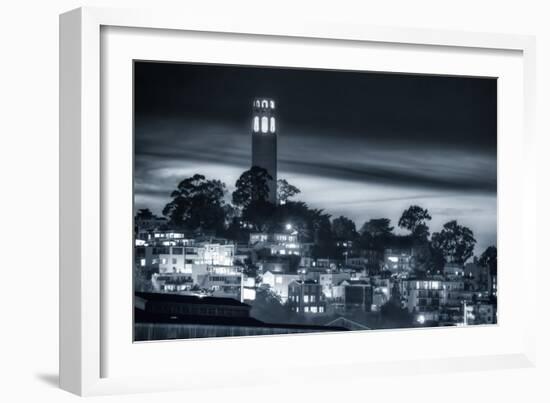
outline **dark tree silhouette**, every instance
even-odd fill
[[[250,313],[252,317],[270,323],[292,323],[296,322],[296,314],[293,313],[288,306],[282,303],[281,298],[270,289],[268,288],[262,287],[257,289],[255,299],[252,303],[252,307]]]
[[[155,217],[155,215],[147,208],[143,208],[145,209],[139,209],[136,215],[136,218],[141,219],[151,219]]]
[[[394,228],[390,226],[390,219],[384,218],[379,218],[377,219],[372,219],[364,223],[360,231],[361,234],[368,234],[373,237],[378,237],[391,236]]]
[[[410,231],[412,236],[418,239],[427,239],[429,235],[429,229],[426,223],[428,221],[432,218],[427,209],[424,209],[417,205],[413,205],[406,209],[402,214],[397,225],[401,228],[406,229]]]
[[[380,311],[381,319],[386,323],[386,327],[399,328],[408,327],[412,326],[413,322],[413,315],[409,313],[407,309],[402,307],[395,300],[391,300],[381,306]]]
[[[182,180],[178,185],[177,189],[172,192],[171,196],[173,200],[166,205],[163,210],[163,214],[169,219],[169,224],[176,228],[186,228],[192,230],[196,229],[222,231],[225,221],[225,205],[224,196],[226,191],[225,184],[218,180],[208,180],[202,175],[196,174],[193,176]]]
[[[479,259],[479,264],[484,267],[487,267],[492,275],[496,275],[497,271],[497,248],[494,246],[489,246],[481,255]]]
[[[284,179],[279,179],[277,182],[277,190],[278,200],[280,204],[284,204],[288,202],[290,198],[300,193],[301,193],[300,189],[290,184]]]
[[[332,230],[335,237],[339,239],[352,240],[357,237],[357,233],[355,223],[350,219],[343,216],[338,217],[332,220]]]
[[[476,243],[473,233],[469,228],[459,225],[456,220],[445,223],[442,230],[443,231],[432,234],[431,245],[434,249],[441,251],[447,262],[463,264],[466,261],[473,255],[473,250]]]
[[[273,219],[273,215],[276,210],[276,206],[268,201],[262,200],[253,200],[244,207],[242,213],[242,217],[245,222],[252,225],[253,229],[256,231],[264,232],[269,230],[272,226]]]
[[[236,188],[232,195],[232,201],[234,205],[243,209],[249,206],[252,202],[263,201],[267,201],[269,193],[268,180],[273,179],[264,168],[253,166],[247,171],[243,172],[235,184]]]

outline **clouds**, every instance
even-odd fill
[[[407,187],[453,191],[470,191],[493,194],[496,190],[496,157],[494,153],[464,149],[442,148],[403,142],[396,144],[378,141],[376,134],[367,134],[362,138],[348,136],[342,133],[317,138],[310,133],[292,131],[278,134],[278,158],[280,170],[285,172],[347,180]],[[212,163],[247,169],[251,160],[251,140],[248,128],[219,123],[178,120],[174,119],[157,124],[153,122],[136,127],[136,159],[138,167],[156,160],[157,165],[167,165],[173,168],[184,161],[201,164]]]

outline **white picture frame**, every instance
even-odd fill
[[[536,278],[534,257],[529,254],[527,233],[535,233],[535,162],[533,158],[534,136],[535,41],[530,36],[358,26],[316,21],[277,21],[246,19],[214,20],[147,10],[121,10],[97,8],[80,8],[60,16],[60,384],[62,388],[80,395],[123,393],[279,382],[290,382],[297,377],[323,380],[331,368],[331,377],[343,378],[350,375],[395,374],[533,366],[535,361],[535,285],[528,286],[527,278]],[[159,44],[155,58],[172,60],[173,44],[184,39],[185,33],[194,33],[190,41],[213,35],[213,41],[249,40],[257,44],[267,40],[281,52],[293,42],[302,48],[318,43],[337,53],[346,46],[354,51],[344,58],[347,68],[363,46],[394,47],[395,55],[388,54],[387,69],[381,56],[377,69],[389,71],[404,52],[413,51],[423,55],[420,65],[404,67],[399,71],[453,75],[452,60],[470,60],[459,74],[493,76],[490,71],[502,71],[505,92],[499,91],[499,291],[499,326],[470,329],[443,329],[373,332],[355,332],[351,334],[303,335],[178,341],[135,344],[129,338],[112,336],[130,331],[123,313],[133,303],[127,290],[122,292],[121,303],[109,297],[114,285],[125,281],[124,269],[116,276],[105,268],[113,266],[106,238],[130,229],[131,207],[123,214],[128,194],[112,195],[112,182],[123,183],[132,165],[120,163],[127,168],[114,167],[110,155],[122,149],[122,162],[132,159],[127,143],[108,133],[120,122],[123,133],[127,133],[129,88],[125,80],[105,80],[105,76],[123,78],[127,67],[124,60],[134,59],[132,40],[140,31],[140,57]],[[456,331],[464,341],[486,340],[466,354],[465,349],[436,346],[432,352],[411,354],[400,350],[392,355],[376,354],[381,344],[397,345],[406,339],[417,345],[430,345],[432,339],[456,340]],[[165,356],[174,354],[203,354],[224,355],[241,369],[231,373],[222,364],[217,370],[198,363],[192,367],[183,361],[160,366]],[[260,373],[261,365],[236,354],[248,348],[252,355],[267,350],[271,368],[279,368],[277,375]],[[189,49],[195,49],[194,59],[222,62],[232,56],[224,53],[207,56],[209,44],[201,43],[202,54],[188,41]],[[109,107],[122,111],[119,122],[109,121]],[[354,349],[371,341],[378,348],[353,354]],[[521,278],[516,280],[508,274],[512,265],[521,267]],[[317,353],[320,348],[342,353],[320,357]],[[501,253],[501,245],[516,245],[515,250]],[[495,341],[493,348],[483,352],[492,337]],[[303,353],[281,357],[282,351]],[[123,267],[130,255],[126,254],[119,261]],[[443,52],[446,56],[439,58],[429,52]],[[166,367],[156,375],[152,369]],[[254,378],[241,375],[246,373],[255,373]],[[135,371],[137,361],[144,367]]]

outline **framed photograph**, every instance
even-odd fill
[[[528,36],[375,28],[311,22],[277,24],[243,19],[242,24],[150,12],[95,9],[69,11],[60,18],[60,183],[61,216],[60,311],[60,380],[62,388],[83,395],[256,384],[293,379],[297,376],[320,380],[327,376],[394,374],[530,366],[534,359],[534,287],[529,281],[535,270],[527,236],[534,226],[531,153],[534,75],[534,40]]]

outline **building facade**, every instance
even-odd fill
[[[302,314],[322,314],[326,312],[326,304],[321,285],[315,282],[308,280],[295,280],[289,284],[288,291],[288,299],[290,307],[294,312]]]
[[[207,266],[212,266],[233,267],[235,252],[235,244],[207,243],[195,244],[191,246],[168,246],[162,249],[164,253],[160,253],[158,257],[159,269],[159,274],[174,273],[185,273],[192,274],[199,266],[203,266],[205,270]]]
[[[384,260],[383,269],[395,273],[410,272],[412,269],[411,263],[412,263],[413,254],[411,249],[384,249]]]

